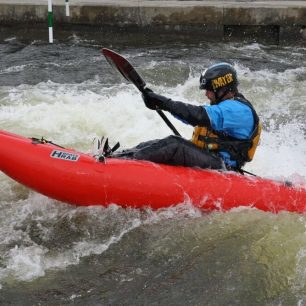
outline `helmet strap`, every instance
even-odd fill
[[[217,91],[215,93],[216,101],[215,105],[216,104],[220,103],[227,94],[229,91],[227,90],[222,91],[221,89],[221,94],[219,95]]]
[[[220,90],[221,94],[219,96],[217,92],[215,92],[216,102],[215,104],[217,104],[221,102],[228,93],[235,93],[230,89],[226,89],[223,91],[224,90]]]

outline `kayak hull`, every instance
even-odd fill
[[[187,201],[200,208],[207,211],[218,210],[226,211],[239,206],[246,206],[276,213],[283,210],[293,212],[304,213],[306,209],[306,190],[301,187],[289,186],[285,183],[254,177],[243,176],[232,172],[224,172],[166,165],[142,161],[108,158],[103,162],[99,162],[92,156],[70,149],[65,149],[49,143],[43,143],[4,131],[0,131],[0,170],[18,182],[42,194],[54,199],[75,205],[103,205],[116,204],[121,206],[138,208],[149,207],[156,209],[172,206]]]

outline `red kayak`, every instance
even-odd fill
[[[241,206],[254,207],[261,210],[276,213],[282,210],[301,213],[306,212],[306,191],[303,187],[291,186],[285,183],[265,179],[246,176],[234,173],[164,165],[143,161],[107,158],[102,163],[92,156],[70,149],[66,149],[43,140],[27,138],[4,131],[0,131],[0,170],[18,182],[34,190],[51,198],[75,205],[102,205],[106,206],[114,203],[123,207],[132,207],[136,208],[149,207],[156,209],[172,206],[189,200],[194,205],[207,211],[218,210],[224,211]]]

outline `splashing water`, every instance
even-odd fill
[[[160,211],[123,209],[114,204],[109,207],[74,207],[47,198],[30,191],[0,173],[0,238],[0,265],[1,303],[16,302],[22,297],[25,303],[45,302],[51,296],[55,303],[101,304],[157,304],[184,305],[188,304],[279,305],[304,305],[306,289],[305,233],[306,221],[304,216],[284,212],[276,215],[251,209],[236,209],[226,213],[204,214],[188,203]],[[155,112],[146,109],[137,90],[121,78],[108,64],[100,54],[97,46],[90,47],[81,40],[50,46],[39,43],[23,44],[14,38],[0,45],[0,124],[2,129],[26,136],[44,137],[58,144],[84,151],[89,151],[93,138],[105,135],[114,143],[119,141],[124,149],[145,140],[163,137],[172,133]],[[137,48],[125,48],[122,52],[136,68],[147,82],[150,88],[174,99],[196,104],[206,103],[204,94],[198,90],[198,78],[202,69],[215,62],[231,60],[238,72],[241,92],[252,101],[263,122],[264,128],[261,142],[254,159],[245,169],[261,176],[277,179],[286,179],[305,186],[306,174],[306,129],[305,124],[306,102],[306,48],[270,47],[257,44],[245,45],[202,44],[190,45],[174,45]],[[184,137],[191,138],[192,129],[167,115]]]

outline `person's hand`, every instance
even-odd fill
[[[146,106],[150,109],[155,110],[158,108],[163,109],[163,106],[165,102],[169,100],[169,99],[163,96],[157,94],[152,91],[151,89],[147,88],[146,88],[143,93],[142,96],[144,102]]]
[[[153,92],[151,89],[147,88],[143,91],[142,98],[147,108],[148,107],[150,109],[154,110],[158,107],[157,106],[155,102],[153,97],[151,96]]]

